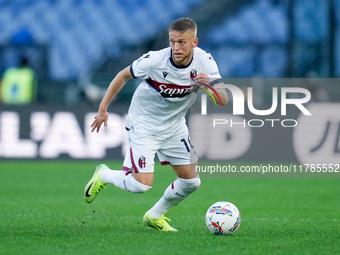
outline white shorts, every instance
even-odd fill
[[[129,144],[129,148],[126,154],[123,165],[123,170],[132,170],[136,173],[141,172],[145,173],[148,172],[154,172],[155,156],[156,152],[162,166],[163,165],[188,165],[197,162],[197,157],[193,147],[190,141],[188,129],[186,125],[182,125],[184,126],[178,129],[173,133],[157,135],[147,135],[135,132],[133,126],[128,132]]]

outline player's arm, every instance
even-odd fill
[[[108,114],[107,109],[112,100],[126,83],[129,79],[133,78],[130,72],[130,66],[128,66],[117,74],[110,84],[100,104],[97,115],[96,114],[95,119],[93,122],[91,126],[92,130],[91,131],[92,133],[95,129],[98,133],[100,129],[103,122],[104,122],[104,127],[106,130],[107,126]]]
[[[214,98],[216,102],[220,102],[221,99],[222,106],[226,106],[229,100],[227,94],[226,90],[223,88],[214,88],[218,95],[218,96],[206,86],[203,84],[209,84],[210,82],[209,77],[208,75],[203,73],[199,73],[194,79],[195,82],[201,87],[207,90],[211,93]]]
[[[222,106],[226,106],[227,105],[229,100],[225,88],[215,88],[215,89],[221,100],[222,104]],[[215,98],[216,102],[219,102],[218,98],[216,94],[213,94],[214,98]]]

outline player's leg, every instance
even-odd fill
[[[184,129],[179,136],[177,135],[168,142],[164,149],[158,152],[158,156],[161,162],[170,164],[178,177],[174,182],[170,184],[159,201],[144,215],[144,223],[150,226],[149,222],[158,221],[163,219],[164,223],[164,214],[172,207],[180,203],[198,188],[201,182],[199,176],[196,171],[197,159],[196,155],[190,143],[187,130]],[[158,228],[155,223],[152,227]]]
[[[196,163],[189,165],[183,165],[171,166],[174,170],[178,177],[174,182],[170,184],[159,201],[144,215],[143,221],[147,226],[155,228],[159,230],[166,231],[178,231],[169,225],[165,220],[170,220],[163,215],[172,207],[180,203],[198,188],[200,184],[200,179],[197,173],[194,173],[190,170],[195,168]]]
[[[153,172],[147,173],[136,173],[132,170],[113,170],[108,168],[108,167],[102,171],[99,175],[102,181],[106,184],[110,183],[114,185],[119,188],[124,189],[130,192],[137,193],[143,193],[147,191],[152,187],[153,179]]]
[[[86,202],[91,203],[99,192],[105,187],[105,185],[110,183],[122,189],[135,193],[142,193],[148,191],[151,187],[153,182],[154,158],[157,148],[157,144],[153,143],[150,139],[146,137],[145,138],[137,137],[140,139],[133,139],[135,138],[134,134],[129,132],[130,144],[130,148],[127,152],[125,158],[122,170],[113,170],[103,164],[98,166],[92,178],[85,187],[84,193]]]
[[[189,165],[184,165],[172,166],[172,167],[176,174],[178,178],[168,186],[163,195],[161,199],[148,211],[150,217],[155,218],[159,218],[163,216],[169,209],[175,205],[179,204],[181,202],[191,194],[199,187],[201,182],[198,173],[191,171],[196,167],[196,163]]]
[[[119,188],[124,189],[130,192],[137,193],[143,193],[147,191],[152,187],[153,173],[139,173],[134,176],[131,170],[115,170],[109,169],[109,167],[103,164],[102,164],[97,167],[93,176],[86,186],[84,191],[85,201],[90,204],[95,198],[100,191],[105,187],[105,185],[110,183],[114,185]]]

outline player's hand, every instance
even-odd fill
[[[97,114],[94,118],[95,119],[92,124],[91,127],[92,129],[91,131],[92,133],[95,129],[97,133],[98,133],[100,129],[103,122],[104,122],[104,128],[107,129],[108,114],[107,111],[101,111],[99,110]]]
[[[207,74],[203,73],[199,73],[194,79],[194,82],[199,86],[202,88],[206,88],[205,85],[209,85],[209,76]]]

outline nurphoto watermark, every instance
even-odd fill
[[[227,178],[233,177],[284,178],[339,178],[340,152],[340,85],[340,79],[334,78],[301,79],[297,78],[252,78],[246,79],[236,78],[234,79],[223,79],[223,82],[213,85],[214,90],[204,91],[196,96],[198,101],[190,108],[189,126],[191,139],[197,155],[200,160],[196,169],[202,177]],[[226,90],[229,101],[226,106],[219,106],[219,102],[216,98],[216,94],[221,88]]]

